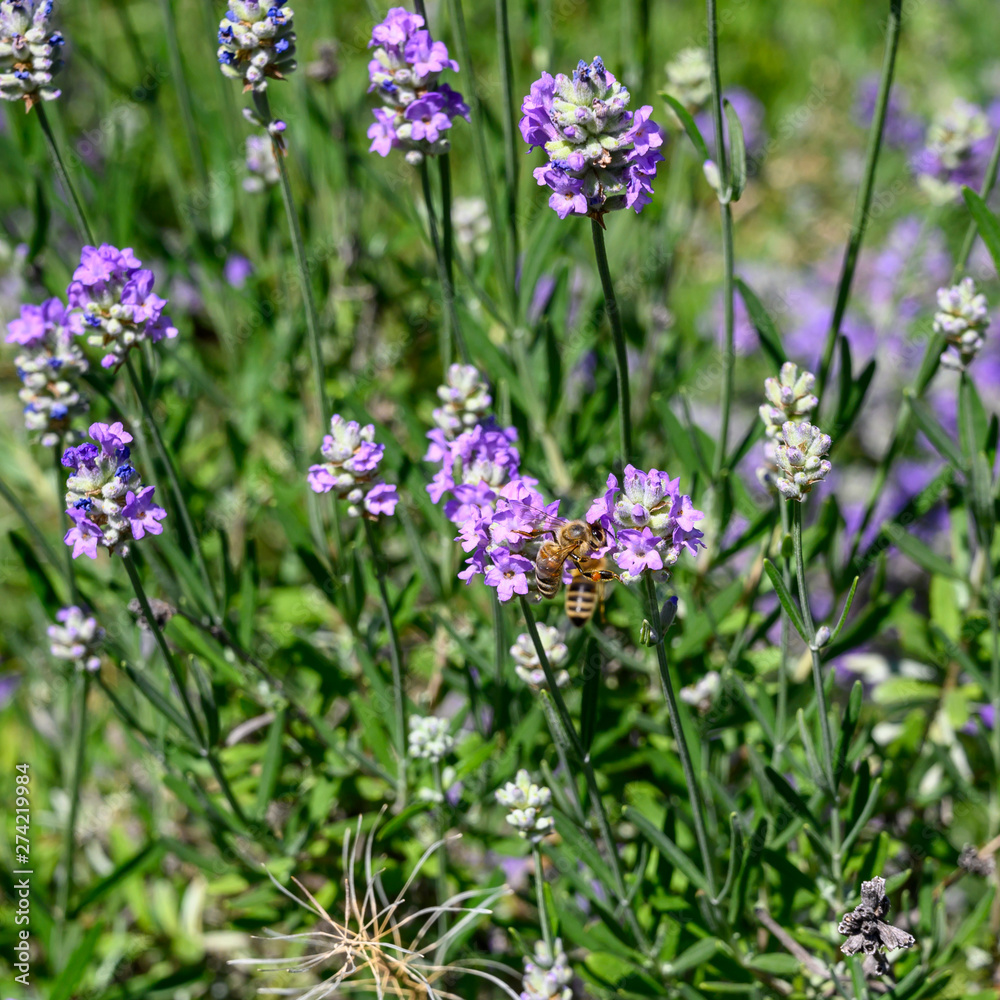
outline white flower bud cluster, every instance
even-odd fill
[[[702,678],[695,683],[681,688],[679,694],[681,701],[696,707],[699,713],[703,714],[708,711],[721,685],[721,678],[717,671],[712,670],[707,672]]]
[[[782,426],[782,436],[777,448],[776,458],[779,474],[775,484],[782,495],[789,499],[802,502],[814,484],[823,480],[831,470],[831,464],[825,457],[831,446],[831,438],[808,422],[798,423],[787,420]]]
[[[667,84],[664,93],[674,98],[686,108],[690,113],[695,114],[707,105],[712,95],[711,68],[707,50],[700,47],[689,47],[680,51],[674,59],[666,65]]]
[[[433,411],[432,415],[435,425],[443,430],[447,439],[453,439],[461,433],[474,427],[484,419],[492,403],[492,399],[479,372],[474,366],[457,364],[451,364],[446,375],[446,384],[438,387],[437,394],[443,405]]]
[[[519,831],[521,837],[528,839],[537,844],[553,829],[554,821],[548,811],[551,801],[551,792],[547,787],[533,784],[527,770],[522,769],[518,771],[514,782],[509,782],[501,789],[496,792],[496,802],[510,810],[507,815],[507,822]]]
[[[982,348],[984,341],[984,334],[989,324],[987,301],[985,295],[977,292],[973,278],[967,277],[953,287],[937,289],[938,310],[935,314],[933,324],[934,331],[944,336],[949,343],[941,358],[941,364],[945,367],[964,371]]]
[[[548,684],[530,635],[522,632],[510,650],[511,655],[515,662],[515,671],[519,679],[534,690],[547,689]],[[568,648],[561,638],[559,631],[555,628],[544,623],[539,623],[537,627],[540,640],[550,665],[555,673],[558,688],[564,688],[570,680],[567,670],[557,670],[568,659]]]
[[[573,976],[560,938],[556,938],[551,948],[543,941],[536,942],[533,959],[524,958],[525,972],[522,983],[521,1000],[572,1000],[573,993],[570,986]]]
[[[448,724],[446,720],[433,716],[411,717],[408,740],[410,756],[417,759],[427,759],[436,764],[453,751],[455,741],[448,731]]]

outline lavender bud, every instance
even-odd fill
[[[570,986],[573,975],[560,938],[555,938],[551,948],[542,940],[535,943],[533,959],[524,958],[525,972],[522,983],[521,1000],[572,1000],[573,993]]]
[[[666,65],[667,84],[664,93],[674,98],[693,115],[704,109],[712,97],[711,68],[707,50],[700,47],[689,47],[680,51],[674,59]]]
[[[449,733],[446,720],[433,716],[421,717],[411,717],[408,739],[410,756],[417,759],[428,759],[433,763],[437,763],[453,751],[455,740]]]
[[[106,631],[98,625],[95,618],[86,616],[78,606],[69,606],[59,610],[56,615],[56,620],[61,624],[48,626],[47,633],[51,641],[50,652],[56,658],[72,662],[77,671],[97,672],[100,668],[100,658],[98,654]]]
[[[520,680],[536,691],[548,688],[547,680],[529,634],[525,633],[519,635],[516,642],[509,650],[515,662],[515,671]],[[568,648],[562,640],[557,629],[544,623],[538,623],[537,630],[549,663],[555,673],[557,686],[562,689],[569,683],[570,678],[567,670],[556,670],[568,659]]]
[[[269,79],[282,79],[296,68],[295,53],[296,36],[293,30],[293,10],[289,7],[267,6],[254,0],[229,0],[228,9],[219,26],[217,55],[222,73],[229,78],[243,80],[244,90],[265,91]]]
[[[528,770],[522,769],[517,772],[515,782],[509,782],[495,794],[497,802],[510,810],[507,816],[507,822],[520,832],[520,836],[537,843],[553,829],[554,821],[548,811],[551,801],[551,792],[547,787],[532,784]]]
[[[985,332],[989,324],[987,301],[985,295],[976,292],[975,283],[971,277],[966,277],[957,285],[937,290],[938,311],[934,314],[933,331],[944,336],[948,342],[946,350],[941,356],[942,366],[959,370],[965,370],[983,346]]]
[[[50,31],[48,22],[54,7],[53,0],[0,0],[0,98],[10,101],[24,100],[28,112],[38,100],[52,100],[60,96],[61,91],[52,87],[53,78],[63,65],[61,55],[64,39],[59,31]]]
[[[775,483],[779,491],[788,499],[802,502],[814,484],[823,480],[831,470],[831,463],[823,457],[829,450],[832,440],[816,427],[807,422],[786,421],[782,426],[782,434],[776,449],[776,463],[780,474]]]

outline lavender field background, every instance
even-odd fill
[[[0,1],[0,674],[0,996],[25,1000],[361,996],[486,998],[987,998],[1000,989],[1000,619],[998,505],[1000,68],[992,6],[979,0],[707,0],[558,0],[268,6],[195,0]],[[554,516],[583,522],[568,545]]]

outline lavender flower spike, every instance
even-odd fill
[[[63,36],[58,32],[49,30],[49,22],[54,6],[53,0],[0,0],[0,98],[10,101],[24,100],[27,112],[41,99],[48,101],[59,97],[61,92],[52,86],[53,77],[62,67],[61,50],[64,44]]]
[[[337,413],[331,419],[331,433],[324,437],[321,452],[326,462],[311,466],[307,478],[310,488],[317,493],[335,492],[338,497],[349,501],[347,512],[350,517],[363,516],[370,520],[377,520],[380,515],[393,515],[399,499],[394,485],[385,484],[376,474],[384,452],[384,445],[374,443],[375,425],[360,426],[356,421],[346,421]]]
[[[934,315],[933,330],[947,338],[948,345],[941,357],[941,363],[945,367],[964,371],[980,351],[984,343],[984,335],[989,323],[989,317],[986,297],[982,293],[977,294],[973,278],[966,277],[960,283],[949,288],[942,288],[937,291],[938,311]]]
[[[220,24],[218,35],[219,48],[217,54],[221,71],[225,76],[243,81],[245,91],[264,92],[270,79],[282,79],[296,68],[295,53],[296,36],[293,30],[293,12],[290,7],[265,5],[254,0],[229,0],[228,9]]]
[[[424,29],[424,18],[401,7],[391,8],[385,20],[374,27],[369,46],[375,50],[369,63],[370,91],[376,91],[386,107],[374,109],[375,122],[369,127],[367,135],[372,141],[370,151],[386,157],[394,147],[404,149],[408,163],[419,165],[425,157],[447,152],[451,144],[446,134],[457,116],[469,119],[469,110],[460,94],[437,79],[446,68],[458,72],[459,66],[450,56],[443,42],[432,40],[430,32]]]
[[[100,658],[98,653],[106,631],[98,625],[96,619],[87,616],[77,605],[61,608],[56,614],[57,624],[48,627],[47,633],[51,641],[50,652],[56,658],[72,662],[76,670],[94,672],[100,670]]]
[[[521,133],[529,147],[543,146],[550,162],[533,171],[538,184],[552,189],[549,204],[561,218],[578,214],[600,220],[605,213],[631,207],[637,214],[650,200],[657,163],[664,158],[659,150],[665,140],[661,128],[651,120],[652,106],[645,106],[632,113],[627,108],[631,96],[606,68],[599,56],[589,64],[581,61],[571,78],[559,73],[554,77],[544,72],[522,103]]]
[[[544,940],[535,943],[533,959],[524,958],[525,971],[522,983],[521,1000],[572,1000],[573,995],[572,984],[573,974],[560,938],[555,938],[550,949]]]
[[[18,396],[24,404],[25,427],[30,431],[40,433],[39,441],[46,448],[70,441],[74,433],[71,428],[72,419],[88,412],[89,402],[79,388],[80,378],[88,369],[87,361],[73,339],[67,309],[60,299],[52,298],[39,305],[22,305],[20,318],[9,322],[6,342],[20,345],[21,351],[15,358],[15,368],[23,384]]]
[[[117,549],[126,556],[130,540],[141,540],[147,534],[162,534],[161,522],[167,512],[153,502],[154,486],[143,487],[140,475],[130,462],[130,444],[132,437],[119,422],[110,425],[102,423],[90,424],[89,433],[92,441],[65,450],[61,464],[72,471],[67,479],[66,512],[74,523],[63,538],[65,543],[73,548],[73,559],[84,555],[96,560],[98,544],[113,554]]]
[[[144,269],[130,247],[121,251],[108,243],[99,247],[85,246],[82,251],[80,263],[67,290],[69,305],[74,310],[71,320],[73,332],[79,335],[86,334],[88,344],[102,348],[107,351],[101,362],[102,367],[108,368],[120,366],[129,351],[146,339],[155,343],[165,338],[174,339],[179,333],[169,317],[162,311],[168,302],[153,292],[154,276],[152,270]]]
[[[780,492],[788,499],[802,502],[814,484],[826,478],[832,467],[830,462],[824,458],[831,446],[831,438],[816,427],[807,422],[786,421],[782,427],[782,432],[776,455],[777,463],[780,474],[775,484]]]
[[[935,119],[928,129],[925,148],[914,157],[912,166],[920,186],[934,204],[943,205],[960,199],[963,185],[979,189],[985,174],[993,142],[989,119],[980,107],[957,99],[949,110]]]

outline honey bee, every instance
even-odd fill
[[[583,557],[571,572],[573,577],[566,588],[564,605],[566,615],[571,624],[577,627],[582,627],[591,619],[598,604],[603,607],[604,590],[605,582],[603,578],[595,580],[592,574],[608,572],[606,557],[597,558]]]
[[[607,544],[606,531],[599,525],[592,525],[581,519],[573,520],[557,517],[516,500],[506,500],[511,506],[529,511],[536,525],[533,531],[520,533],[528,537],[551,535],[551,538],[542,542],[535,559],[535,583],[539,594],[548,600],[555,597],[563,583],[563,569],[568,559],[574,564],[571,581],[567,588],[565,603],[567,616],[574,625],[582,626],[591,618],[605,582],[621,578],[607,568],[605,557],[593,555]]]

